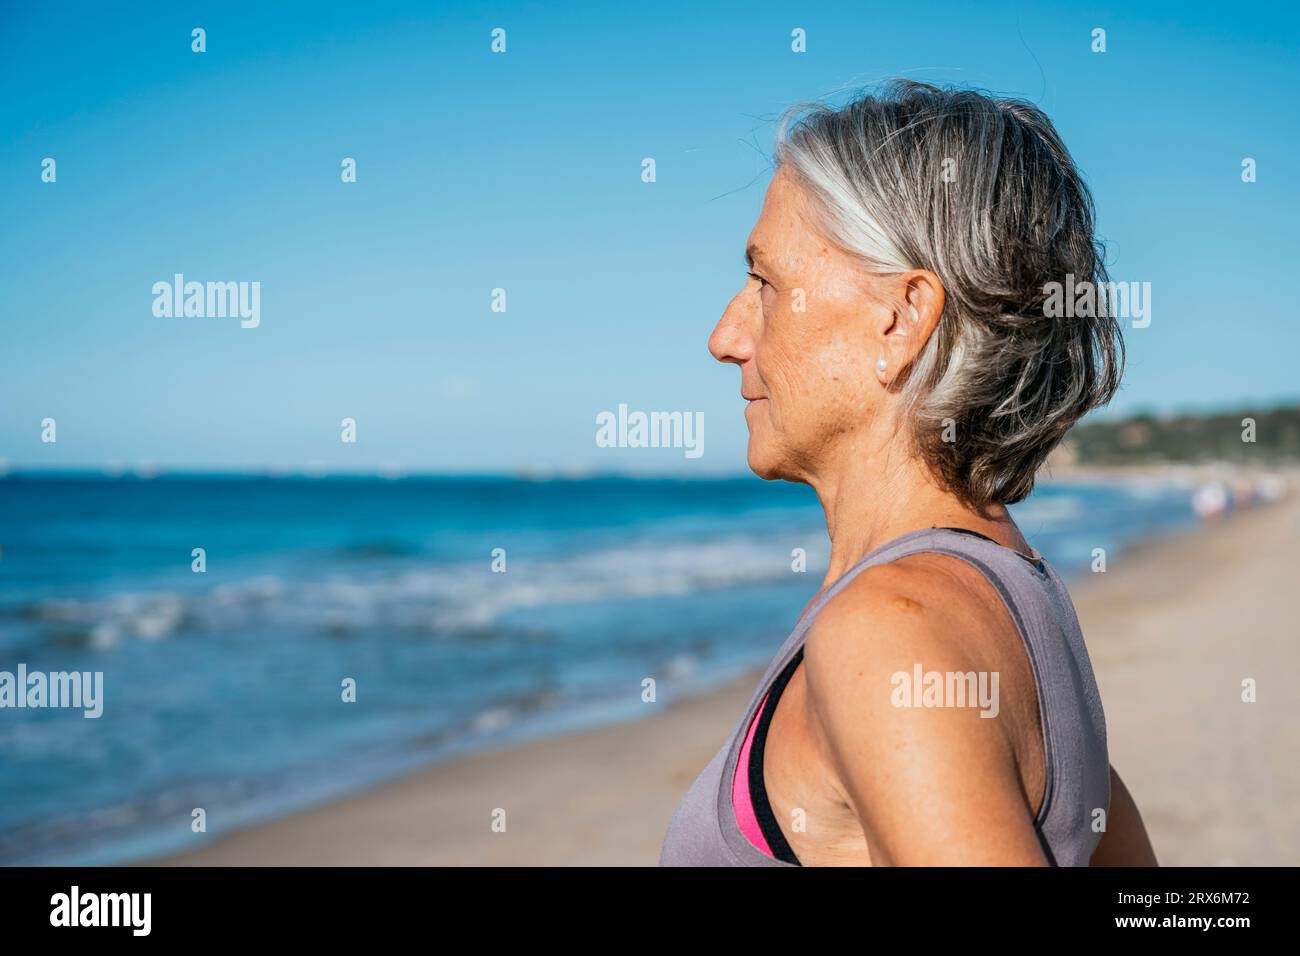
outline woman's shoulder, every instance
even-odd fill
[[[1037,716],[1033,674],[1018,627],[997,591],[979,570],[958,558],[936,553],[919,553],[865,569],[823,605],[809,628],[804,657],[810,693],[825,708],[850,708],[863,717],[900,720],[897,691],[901,681],[934,675],[984,675],[985,685],[998,693],[1035,704],[1016,708],[1002,720],[979,721],[1003,726],[1006,733],[1019,731],[1005,724]],[[962,726],[962,721],[947,721],[945,727]]]
[[[888,656],[892,652],[921,648],[948,654],[983,657],[998,650],[980,639],[995,636],[1019,638],[1015,623],[997,590],[978,568],[957,557],[935,552],[920,552],[864,569],[824,603],[810,627],[808,654],[825,646],[826,651],[849,651],[838,638],[845,637],[864,651]]]

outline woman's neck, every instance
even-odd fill
[[[878,547],[908,532],[933,527],[960,527],[977,531],[1010,548],[1028,552],[1028,546],[1003,505],[991,505],[981,513],[962,502],[957,496],[939,486],[918,458],[885,454],[860,456],[849,455],[837,466],[809,479],[825,512],[831,543],[831,555],[824,586],[828,586]]]

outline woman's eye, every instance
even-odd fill
[[[761,286],[765,286],[769,284],[767,281],[760,276],[752,272],[750,272],[746,275],[759,281]]]

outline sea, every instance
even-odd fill
[[[11,473],[0,480],[0,672],[103,674],[100,717],[72,708],[0,708],[0,864],[116,865],[194,846],[196,819],[209,837],[357,791],[454,756],[576,728],[640,718],[767,663],[822,580],[830,551],[822,513],[809,488],[753,478],[284,477]],[[1027,537],[1068,580],[1093,573],[1095,548],[1113,565],[1137,541],[1195,525],[1188,489],[1180,484],[1134,481],[1046,482],[1012,512]]]

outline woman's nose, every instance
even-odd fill
[[[752,339],[745,320],[745,309],[740,300],[742,293],[732,299],[723,313],[711,334],[708,343],[709,351],[718,362],[742,364],[752,355]]]

